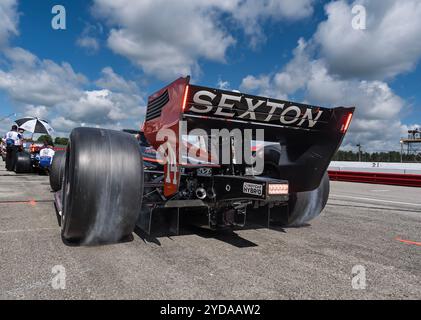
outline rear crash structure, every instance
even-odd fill
[[[61,218],[62,238],[67,243],[90,245],[119,242],[130,238],[135,226],[147,233],[179,234],[181,224],[190,224],[215,230],[260,225],[268,228],[273,223],[288,226],[301,226],[320,214],[328,199],[329,181],[326,171],[332,157],[339,147],[348,128],[354,111],[354,107],[341,107],[330,109],[192,85],[187,77],[178,79],[149,97],[144,128],[135,137],[125,132],[93,128],[75,128],[71,133],[67,151],[54,156],[50,177],[51,187],[56,192],[55,203]]]

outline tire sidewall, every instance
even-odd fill
[[[143,166],[138,143],[133,137],[125,133],[111,130],[88,128],[78,128],[73,130],[70,136],[65,165],[63,189],[62,236],[65,240],[81,242],[86,245],[97,244],[104,242],[118,242],[120,237],[128,236],[132,232],[141,209],[141,204],[143,189]]]

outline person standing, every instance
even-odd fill
[[[19,142],[18,150],[19,152],[24,151],[24,132],[25,130],[21,128],[18,128],[18,133],[20,137]]]
[[[17,130],[18,129],[16,125],[12,125],[11,131],[7,132],[6,137],[5,135],[6,141],[6,169],[9,171],[13,171],[15,167],[16,163],[17,152],[20,144],[20,141],[21,137]]]

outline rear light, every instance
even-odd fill
[[[186,86],[184,94],[182,108],[182,112],[184,112],[186,106],[188,94],[189,89],[189,85],[186,85]]]
[[[284,195],[288,194],[289,190],[288,184],[272,184],[270,183],[268,187],[268,194],[271,195]]]
[[[343,125],[342,124],[341,132],[344,133],[348,130],[350,124],[353,116],[353,113],[349,113],[346,117],[346,119]]]

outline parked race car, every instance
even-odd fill
[[[320,214],[326,204],[329,193],[329,180],[326,170],[333,155],[339,147],[350,124],[354,107],[326,108],[198,86],[190,84],[190,77],[180,78],[149,97],[144,127],[138,139],[126,132],[84,127],[73,129],[66,152],[57,153],[53,160],[50,181],[55,194],[56,208],[61,217],[61,232],[63,241],[68,244],[89,245],[112,243],[130,239],[135,226],[150,234],[156,229],[165,230],[171,234],[178,234],[182,223],[191,224],[215,230],[260,225],[268,228],[272,223],[287,226],[301,226]],[[243,149],[238,148],[237,137],[242,138]],[[259,158],[263,160],[263,168],[258,168]]]
[[[37,172],[41,174],[46,174],[50,169],[53,157],[55,152],[52,147],[44,145],[43,143],[33,143],[25,142],[17,154],[16,165],[14,171],[17,173],[28,173]]]

